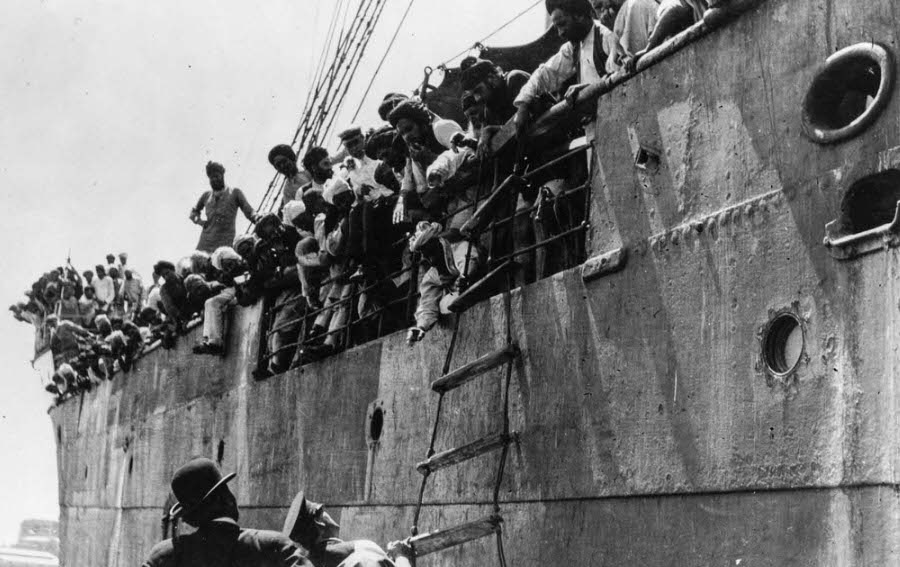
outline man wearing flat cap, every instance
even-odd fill
[[[302,491],[295,498],[286,518],[283,530],[284,534],[309,552],[309,558],[316,567],[395,567],[383,549],[374,542],[367,540],[358,540],[344,541],[339,538],[340,527],[324,509],[322,505],[306,499]]]
[[[194,458],[175,472],[171,484],[172,491],[178,501],[169,512],[170,518],[180,518],[198,530],[194,533],[165,540],[153,547],[148,560],[143,563],[143,567],[219,567],[226,566],[257,567],[282,567],[313,566],[299,548],[286,536],[278,532],[266,530],[244,529],[238,526],[239,512],[236,500],[226,484],[235,477],[234,472],[224,477],[212,459]]]
[[[285,181],[282,192],[282,199],[279,209],[279,213],[288,202],[298,199],[302,196],[301,188],[305,186],[311,182],[312,178],[310,174],[299,169],[297,165],[297,156],[291,146],[286,144],[281,144],[272,148],[268,155],[268,161],[278,173],[284,176]]]
[[[536,104],[542,95],[558,92],[568,82],[574,78],[576,84],[568,88],[564,97],[573,104],[579,92],[588,85],[599,83],[619,69],[624,52],[616,34],[598,21],[593,20],[593,7],[590,0],[545,0],[547,12],[553,25],[560,37],[566,41],[557,54],[541,65],[522,88],[514,103],[517,107],[516,120],[517,131],[520,135],[524,133],[532,120]]]
[[[349,155],[342,166],[341,175],[350,185],[357,196],[368,202],[373,202],[383,199],[391,199],[395,193],[375,180],[375,172],[381,162],[370,158],[365,154],[366,138],[359,126],[351,126],[338,134],[343,146]]]
[[[211,189],[203,194],[191,212],[189,217],[192,222],[201,226],[202,230],[196,249],[206,252],[211,253],[221,246],[231,246],[236,233],[236,212],[240,209],[251,223],[256,221],[257,215],[240,189],[227,186],[224,179],[225,168],[221,164],[210,161],[206,166],[206,171]],[[201,211],[205,211],[205,221],[201,215]]]
[[[360,127],[354,126],[342,131],[339,135],[344,147],[349,155],[341,171],[341,176],[346,179],[358,199],[349,214],[349,224],[350,236],[348,254],[357,265],[358,269],[351,277],[351,281],[360,282],[367,280],[373,281],[387,275],[390,269],[388,262],[391,245],[399,236],[393,228],[392,217],[397,198],[395,191],[377,181],[379,167],[383,166],[382,162],[366,156],[366,139]]]

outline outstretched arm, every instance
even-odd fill
[[[239,207],[245,216],[251,223],[256,223],[258,216],[253,208],[248,201],[243,193],[240,189],[234,189],[235,194],[237,201]]]

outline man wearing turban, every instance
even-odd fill
[[[256,222],[257,216],[255,212],[240,189],[227,186],[224,179],[225,168],[221,164],[211,161],[206,164],[206,171],[211,189],[202,195],[191,212],[189,217],[192,222],[201,226],[202,230],[196,249],[210,253],[223,246],[231,246],[236,234],[236,222],[237,210],[241,210],[250,222]],[[205,220],[200,216],[205,210]]]

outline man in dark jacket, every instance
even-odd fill
[[[312,566],[295,544],[283,534],[273,531],[240,528],[238,524],[239,512],[235,498],[226,485],[235,477],[234,473],[223,476],[214,462],[205,458],[195,458],[176,471],[171,484],[172,490],[179,502],[170,510],[170,517],[180,517],[188,524],[198,529],[194,533],[165,540],[155,546],[143,567],[218,567],[232,565],[246,567],[283,567]]]
[[[340,527],[319,504],[307,500],[302,491],[296,497],[288,513],[283,530],[285,535],[309,551],[309,558],[316,567],[394,567],[394,563],[388,557],[384,550],[374,542],[367,540],[357,540],[345,541],[338,538]]]

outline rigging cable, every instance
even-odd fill
[[[416,0],[410,0],[406,9],[391,39],[389,44],[378,65],[373,75],[350,122],[355,122],[361,110],[366,99],[370,93],[372,87],[385,61],[392,49],[400,31],[415,1]]]
[[[472,44],[472,46],[465,49],[441,63],[438,68],[443,67],[458,57],[465,54],[474,47],[488,40],[507,27],[519,19],[545,1],[543,0],[538,0],[514,17],[486,36]]]

